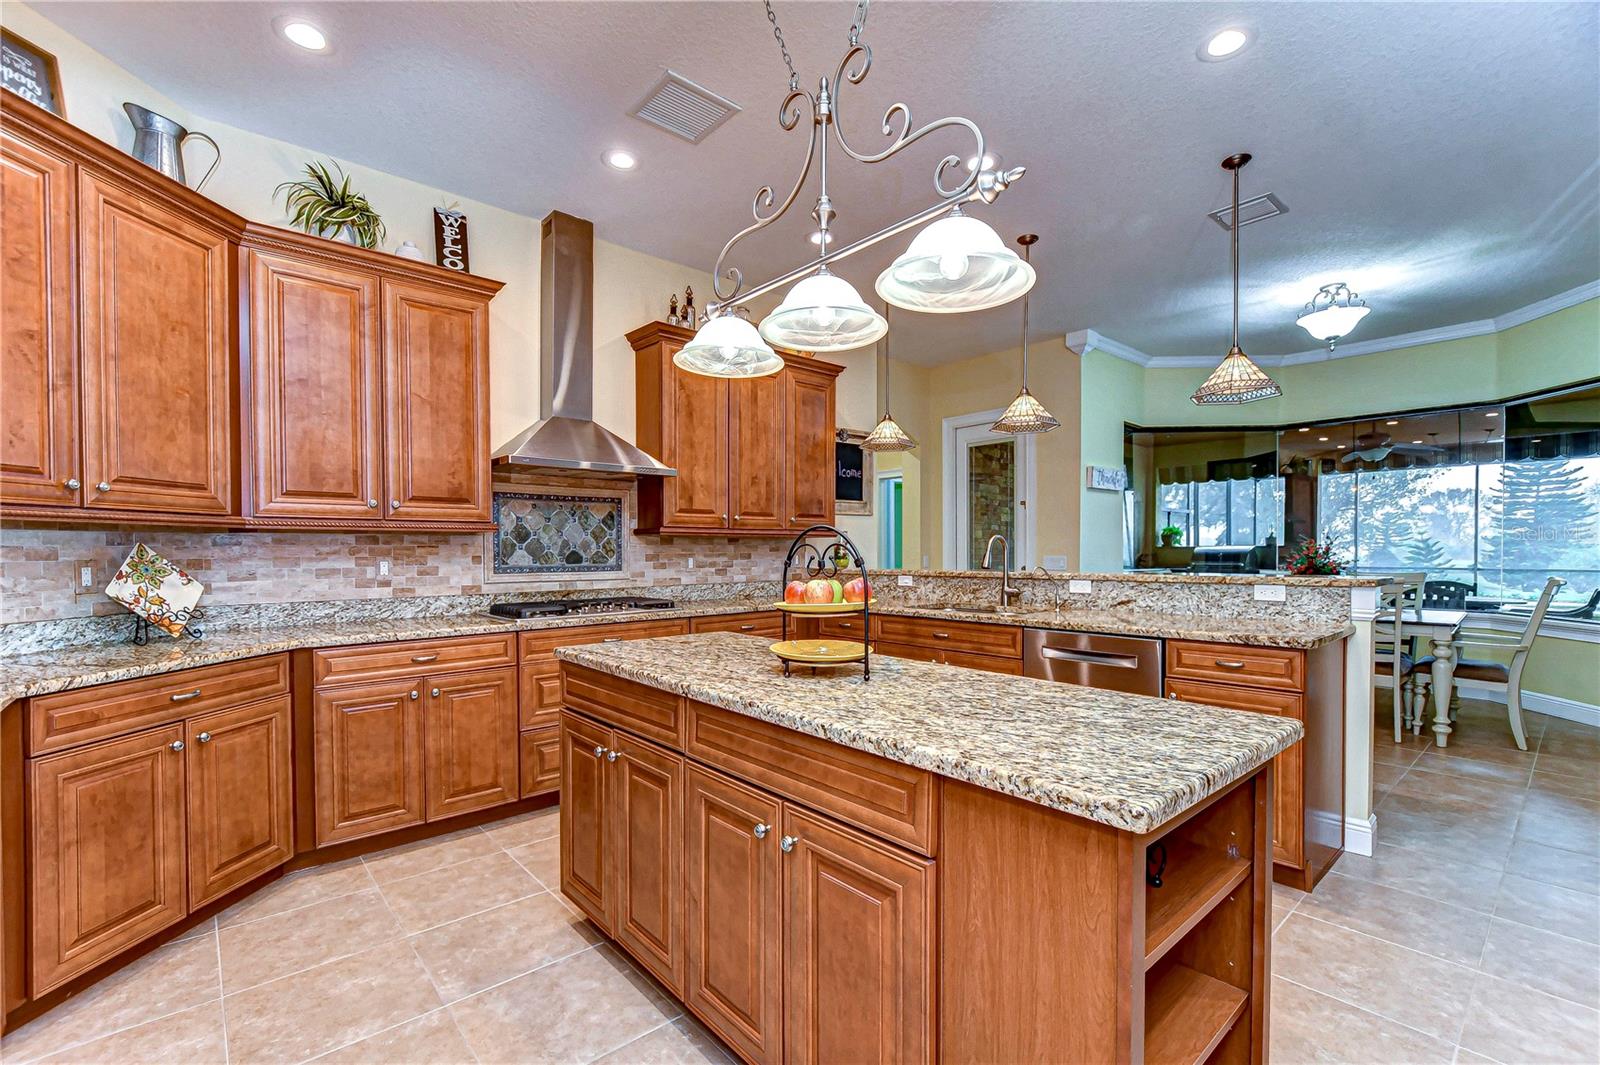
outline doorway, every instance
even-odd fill
[[[878,474],[877,481],[878,531],[879,535],[878,568],[897,570],[903,568],[903,475],[900,471]]]
[[[945,465],[944,488],[944,556],[959,570],[979,568],[987,541],[993,533],[1003,535],[1010,547],[1009,562],[1013,571],[1030,567],[1034,540],[1034,516],[1029,507],[1035,488],[1034,438],[996,433],[989,428],[1003,411],[994,409],[950,418],[944,420]]]

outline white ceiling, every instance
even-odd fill
[[[1009,165],[1027,165],[1028,176],[980,214],[1005,237],[1040,232],[1032,316],[1036,336],[1089,328],[1153,356],[1222,353],[1228,344],[1227,237],[1205,214],[1228,201],[1221,157],[1243,149],[1257,157],[1243,174],[1244,196],[1274,191],[1290,213],[1242,231],[1245,350],[1268,356],[1314,347],[1292,318],[1322,282],[1346,280],[1375,310],[1349,339],[1363,341],[1492,317],[1600,278],[1600,4],[934,3],[879,0],[862,38],[875,49],[871,76],[842,92],[842,117],[854,145],[874,144],[883,108],[904,100],[920,124],[951,113],[974,118]],[[557,208],[594,219],[603,238],[709,270],[723,241],[748,222],[751,197],[764,182],[784,191],[798,171],[804,133],[776,126],[786,76],[760,3],[718,3],[65,3],[40,1],[40,12],[197,113],[534,216]],[[830,183],[845,240],[933,202],[932,167],[945,152],[971,153],[953,131],[931,137],[893,161],[866,167],[833,153]],[[1015,344],[1019,307],[973,315],[896,317],[895,356],[932,364]],[[698,145],[684,143],[628,114],[668,67],[739,103],[744,110]],[[855,4],[776,1],[777,13],[806,86],[838,62]],[[756,281],[807,256],[811,191],[784,221],[747,242],[732,261]],[[304,54],[273,34],[274,16],[310,16],[335,42],[331,55]],[[1200,63],[1196,46],[1224,25],[1250,26],[1256,42],[1228,62]],[[905,245],[900,238],[847,262],[840,271],[867,294],[878,270]],[[631,175],[606,169],[600,154],[615,145],[635,151],[643,165]]]

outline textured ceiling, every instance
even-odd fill
[[[871,76],[842,93],[842,117],[853,144],[874,145],[883,108],[904,100],[920,124],[951,113],[974,118],[1009,165],[1027,165],[1029,175],[981,215],[1007,237],[1038,231],[1033,326],[1039,336],[1089,328],[1155,356],[1223,352],[1229,318],[1226,234],[1204,216],[1228,200],[1221,157],[1245,149],[1257,157],[1244,174],[1244,196],[1273,191],[1290,207],[1287,216],[1242,230],[1245,349],[1277,355],[1314,346],[1292,320],[1320,283],[1344,279],[1375,308],[1351,339],[1363,341],[1498,315],[1600,277],[1600,39],[1596,4],[1366,4],[926,3],[905,0],[875,4],[863,40],[875,49]],[[798,170],[803,132],[783,133],[774,121],[786,78],[761,5],[750,3],[33,3],[45,15],[197,113],[535,216],[557,208],[594,219],[603,238],[709,270],[724,239],[748,222],[751,197],[762,183],[785,190]],[[961,135],[932,136],[894,161],[866,167],[834,154],[829,182],[846,240],[932,202],[932,167],[945,152],[971,154]],[[1016,343],[1016,305],[974,315],[896,317],[895,355],[932,364]],[[742,105],[743,110],[699,145],[686,144],[628,114],[667,67]],[[840,58],[854,4],[776,2],[792,54],[808,88]],[[806,256],[810,192],[787,220],[748,241],[734,261],[755,281]],[[335,43],[329,55],[303,54],[273,34],[274,16],[308,15]],[[1257,41],[1232,61],[1201,63],[1194,52],[1211,30],[1249,25]],[[863,290],[905,241],[899,238],[839,270]],[[637,153],[641,169],[624,175],[602,165],[601,152],[617,145]]]

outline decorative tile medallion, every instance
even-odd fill
[[[493,493],[493,570],[495,574],[521,574],[619,572],[623,569],[623,498],[612,497],[497,492]]]

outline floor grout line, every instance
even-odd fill
[[[218,998],[218,1006],[223,1039],[224,1065],[231,1065],[231,1055],[226,1018],[225,989],[222,957],[220,944],[221,936],[219,927],[215,942],[217,966]]]
[[[1448,1044],[1453,1047],[1459,1047],[1459,1042],[1450,1040],[1436,1034],[1425,1031],[1405,1022],[1388,1016],[1332,992],[1311,986],[1278,973],[1273,973],[1273,978],[1282,980],[1308,991],[1334,1000],[1387,1023],[1392,1023],[1430,1039]]]
[[[439,1012],[448,1010],[448,1005],[442,1004],[422,1013],[369,1033],[358,1038],[330,1048],[300,1062],[300,1065],[306,1065],[353,1046],[368,1039],[394,1030]]]
[[[210,1000],[199,1002],[130,1024],[117,1028],[59,1047],[51,1048],[31,1057],[16,1059],[0,1059],[6,1061],[6,1065],[29,1065],[46,1057],[54,1056],[145,1025],[169,1019],[195,1009],[199,1009],[212,1004]],[[15,1031],[7,1033],[7,1037],[14,1037]],[[49,1016],[48,1012],[42,1016]],[[221,1001],[220,995],[217,1002]]]

